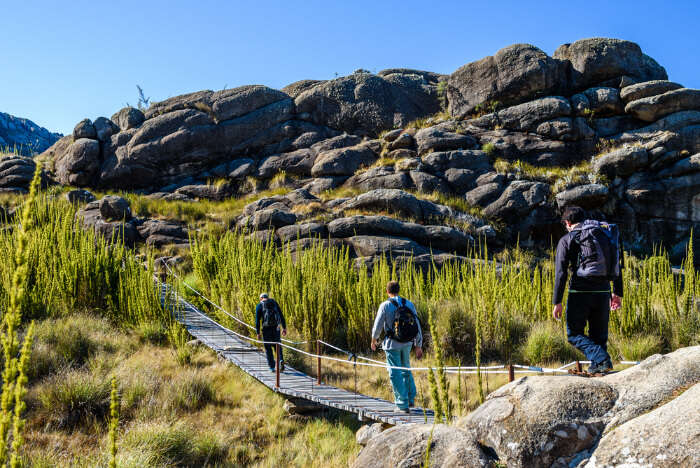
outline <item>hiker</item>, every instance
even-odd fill
[[[264,345],[269,368],[271,372],[275,372],[276,367],[276,363],[273,351],[276,347],[275,343],[281,341],[279,326],[282,327],[281,335],[286,336],[287,332],[285,319],[279,304],[266,293],[261,293],[259,297],[260,301],[256,306],[255,315],[255,324],[258,340],[266,341]],[[282,349],[280,345],[279,352],[280,372],[284,371],[284,365]]]
[[[586,358],[591,361],[588,372],[592,374],[606,372],[612,369],[612,363],[607,348],[609,312],[620,308],[623,294],[621,273],[622,263],[621,245],[616,225],[586,219],[585,211],[577,206],[569,206],[563,211],[562,220],[568,233],[561,238],[556,249],[553,317],[560,321],[562,314],[562,302],[569,269],[572,268],[566,312],[566,324],[568,341],[585,354]],[[584,335],[586,324],[589,328],[588,335]],[[611,297],[610,284],[612,280],[613,285]]]
[[[409,408],[414,406],[416,394],[416,387],[411,370],[395,369],[391,367],[410,367],[409,357],[411,348],[415,346],[416,357],[421,360],[422,354],[422,332],[414,304],[399,296],[399,282],[389,281],[386,290],[389,299],[383,302],[379,307],[372,331],[371,350],[376,350],[381,333],[385,334],[382,347],[386,354],[387,362],[396,405],[399,410],[406,413],[410,412]]]

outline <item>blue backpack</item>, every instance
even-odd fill
[[[574,229],[578,234],[576,239],[580,247],[576,276],[587,278],[603,278],[612,280],[620,275],[620,239],[618,225],[592,220],[586,220]]]

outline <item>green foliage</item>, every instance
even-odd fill
[[[210,403],[215,401],[215,392],[210,380],[200,373],[194,371],[190,371],[180,375],[168,386],[165,405],[171,409],[188,411],[197,410]]]
[[[660,337],[652,335],[635,335],[633,336],[620,338],[613,336],[610,341],[610,353],[613,357],[621,360],[636,361],[640,361],[654,354],[662,352],[663,348],[663,344]]]
[[[577,360],[585,360],[584,356],[568,343],[565,330],[561,326],[551,322],[543,322],[535,325],[531,330],[523,347],[522,354],[528,364],[534,365],[550,363],[561,361],[571,362]]]
[[[171,344],[175,349],[174,350],[177,362],[181,365],[185,366],[191,363],[192,353],[192,348],[186,343],[190,340],[190,335],[184,327],[174,320],[170,324],[168,330],[168,337]]]
[[[92,374],[84,370],[67,370],[54,375],[41,385],[38,391],[38,398],[41,406],[40,410],[47,426],[53,428],[63,430],[71,430],[79,426],[88,426],[103,421],[109,415],[111,386],[109,381],[100,376]]]
[[[441,109],[446,110],[448,106],[447,87],[447,80],[443,80],[438,83],[437,88],[437,94]]]
[[[491,100],[479,104],[475,107],[472,113],[472,118],[478,118],[488,114],[496,112],[500,108],[502,107],[500,102],[495,100]]]
[[[436,420],[441,421],[442,412],[447,423],[450,423],[452,419],[453,404],[449,395],[449,383],[447,380],[443,350],[440,341],[437,328],[435,321],[432,307],[428,307],[428,320],[430,332],[433,341],[434,355],[434,364],[436,368],[440,402],[437,406],[441,409],[441,413],[439,419],[436,413]],[[432,383],[431,384],[431,395],[433,394]]]
[[[493,156],[496,150],[496,145],[490,142],[489,142],[483,145],[482,146],[482,151],[483,151],[489,156]]]
[[[118,393],[117,379],[114,376],[111,381],[110,410],[109,435],[110,447],[110,457],[109,468],[116,468],[117,464],[116,462],[117,450],[117,433],[119,421],[119,415],[120,401]]]
[[[134,457],[138,454],[137,462],[133,462],[134,466],[204,466],[205,464],[214,465],[224,460],[228,452],[226,442],[213,433],[195,431],[191,426],[183,423],[173,424],[155,423],[141,425],[134,428],[126,434],[123,441],[123,455]]]

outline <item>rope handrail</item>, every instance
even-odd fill
[[[322,340],[316,340],[322,344],[350,356],[351,360],[341,359],[326,355],[307,352],[285,343],[298,344],[308,343],[308,341],[295,342],[291,340],[282,339],[281,342],[258,340],[234,331],[203,314],[206,319],[220,327],[227,332],[251,343],[274,345],[278,344],[282,347],[309,357],[347,364],[378,368],[411,371],[437,371],[438,367],[413,367],[391,366],[387,363],[357,355]],[[479,373],[490,374],[508,374],[510,370],[504,370],[507,365],[495,365],[493,366],[451,366],[442,368],[447,374],[474,374]],[[575,364],[575,361],[558,368],[551,368],[535,366],[529,366],[513,364],[513,373],[518,374],[535,373],[569,373],[565,369]],[[171,269],[166,262],[165,267],[182,283],[213,306],[235,320],[251,329],[256,330],[252,326],[232,315],[188,284]],[[638,364],[638,361],[620,361],[621,364]],[[357,359],[362,359],[369,362],[357,362]],[[577,361],[582,364],[591,362],[589,361]],[[188,301],[180,300],[193,307]]]

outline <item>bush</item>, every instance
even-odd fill
[[[621,337],[611,337],[611,344],[609,352],[613,358],[623,360],[636,361],[640,361],[651,355],[662,352],[662,341],[658,336],[650,335],[636,335],[627,338]]]
[[[153,320],[147,320],[138,324],[137,328],[137,332],[143,341],[154,344],[164,344],[168,338],[168,332],[166,327],[160,322]]]
[[[47,427],[70,430],[80,426],[88,426],[96,422],[103,421],[109,412],[110,398],[110,383],[108,379],[96,376],[83,371],[65,371],[55,375],[38,390],[38,397]]]
[[[126,433],[121,445],[125,449],[120,452],[119,458],[124,460],[126,465],[137,466],[196,466],[213,465],[224,460],[228,454],[227,445],[218,435],[209,432],[201,433],[184,424],[148,423],[133,428]],[[120,461],[118,465],[123,466]]]
[[[475,330],[473,321],[465,309],[455,302],[443,302],[437,306],[435,314],[438,319],[438,327],[442,344],[446,355],[460,358],[462,362],[472,362],[474,358]]]
[[[209,379],[199,372],[191,371],[178,376],[168,387],[165,402],[166,406],[171,409],[180,410],[197,410],[215,401],[215,391]]]
[[[522,355],[529,364],[534,365],[556,362],[569,362],[577,360],[585,360],[585,357],[568,342],[564,332],[561,327],[551,322],[542,322],[533,326],[522,349]]]

